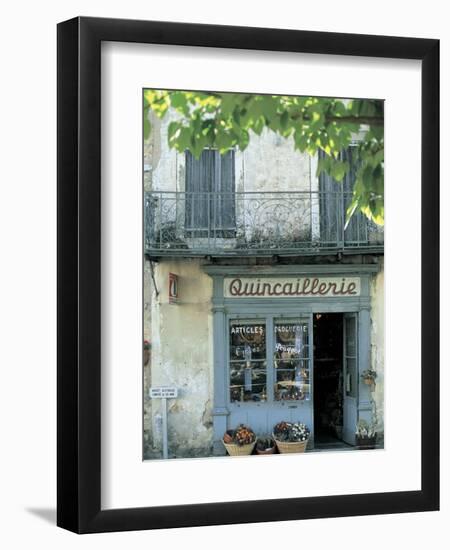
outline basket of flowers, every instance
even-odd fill
[[[256,436],[252,429],[242,424],[241,424],[234,430],[227,430],[223,437],[223,443],[227,451],[230,456],[242,456],[249,455],[252,453],[256,443]]]
[[[361,377],[363,381],[366,385],[370,386],[372,392],[375,386],[377,374],[374,370],[370,369],[366,369],[361,373]]]
[[[310,431],[306,425],[302,423],[294,423],[282,421],[275,425],[273,431],[273,435],[278,449],[280,453],[298,453],[305,452],[308,442]]]

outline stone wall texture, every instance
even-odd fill
[[[152,345],[151,363],[146,370],[151,372],[151,383],[156,386],[165,385],[175,385],[179,391],[179,397],[175,400],[169,401],[168,416],[169,452],[171,456],[203,456],[211,454],[212,436],[212,372],[213,368],[212,353],[212,319],[211,315],[212,279],[201,270],[200,260],[177,260],[160,262],[155,269],[155,283],[147,294],[145,307],[150,307],[152,322],[149,332]],[[161,455],[162,435],[158,423],[161,413],[159,400],[146,399],[146,413],[149,431],[145,439],[146,447],[145,453],[148,458]],[[168,279],[170,271],[178,275],[180,302],[176,304],[170,304],[168,300]]]

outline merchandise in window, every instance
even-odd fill
[[[275,372],[274,381],[274,397],[276,401],[310,400],[309,331],[307,321],[299,321],[278,319],[274,322],[274,368]]]
[[[256,321],[243,321],[235,320],[230,322],[230,347],[229,351],[230,373],[230,402],[252,401],[257,402],[267,400],[266,353],[266,326],[264,322]]]

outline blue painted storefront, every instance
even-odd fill
[[[214,362],[214,405],[213,410],[214,454],[224,454],[222,438],[225,431],[242,423],[249,425],[260,435],[270,434],[274,424],[282,420],[304,422],[312,431],[308,449],[314,447],[314,382],[313,315],[322,313],[339,313],[343,315],[344,331],[344,351],[343,439],[352,445],[357,419],[364,419],[370,422],[372,411],[369,388],[362,380],[360,374],[370,367],[371,279],[379,270],[379,264],[326,265],[237,266],[208,265],[203,268],[213,278],[213,299],[212,303]],[[224,292],[225,282],[233,277],[252,278],[261,282],[297,278],[356,278],[359,283],[358,295],[333,296],[309,295],[284,297],[232,296]],[[278,373],[276,367],[280,364],[277,358],[277,331],[301,326],[301,349],[303,354],[300,365],[307,365],[306,390],[300,399],[281,400],[276,389],[283,383],[276,384]],[[231,352],[234,348],[231,331],[232,327],[249,327],[249,331],[264,332],[265,338],[264,347],[252,353],[243,347],[238,351],[241,355],[240,362],[259,372],[265,384],[262,392],[245,401],[229,387],[236,364]],[[248,369],[239,367],[243,373],[244,388],[251,388],[251,381],[245,377]]]

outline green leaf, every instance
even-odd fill
[[[263,116],[259,116],[254,122],[252,126],[252,130],[258,135],[261,135],[262,132],[265,127],[265,120]]]
[[[176,149],[180,152],[184,152],[187,148],[188,150],[191,140],[191,128],[181,127],[176,141]]]
[[[288,126],[289,119],[289,115],[288,111],[285,110],[280,117],[280,127],[284,130],[286,130]]]
[[[329,156],[325,156],[323,157],[319,157],[317,166],[316,177],[320,176],[323,172],[329,173],[330,169],[330,164],[332,160]]]
[[[170,103],[172,107],[186,115],[188,115],[189,111],[188,101],[186,95],[182,92],[172,92],[170,96]]]
[[[232,147],[233,143],[233,139],[231,135],[229,133],[222,130],[219,130],[216,136],[215,142],[221,154],[225,153],[226,152]]]
[[[346,211],[346,219],[345,223],[344,230],[347,229],[349,223],[351,219],[351,218],[357,209],[358,207],[358,197],[353,196],[352,200]]]
[[[346,161],[342,161],[344,162],[334,160],[331,165],[331,175],[336,182],[341,182],[348,171],[349,167],[349,163]]]
[[[295,146],[301,153],[305,152],[306,149],[308,145],[308,137],[306,134],[299,131],[295,131],[294,136],[294,140]]]
[[[178,134],[180,129],[181,125],[178,121],[173,121],[169,124],[168,129],[168,137],[169,143],[170,145],[172,141],[176,134]]]
[[[263,96],[261,103],[261,108],[262,112],[266,119],[269,124],[276,118],[276,112],[277,106],[273,100],[272,96]]]
[[[238,142],[239,148],[242,151],[244,151],[247,147],[249,143],[250,138],[249,134],[246,130],[242,130],[240,136],[240,138]]]

